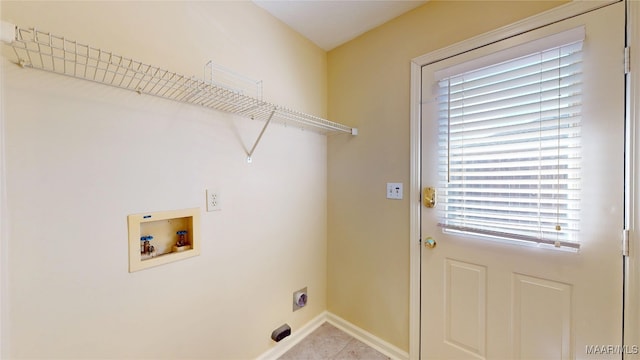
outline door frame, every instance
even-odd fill
[[[412,59],[411,64],[410,123],[410,199],[419,200],[410,202],[410,283],[409,324],[409,359],[420,359],[421,352],[420,343],[421,318],[420,313],[421,261],[422,245],[420,236],[421,216],[421,114],[421,68],[425,66],[483,46],[527,32],[537,28],[598,9],[621,0],[579,1],[575,0],[569,3],[524,19],[514,23]],[[634,269],[635,276],[625,277],[625,303],[627,308],[633,306],[637,309],[640,304],[640,265],[640,251],[636,251],[635,257],[626,257],[626,270]],[[632,74],[629,86],[633,101],[629,101],[629,110],[627,116],[636,121],[640,115],[640,65],[637,61],[632,67]],[[632,27],[634,35],[628,38],[634,39],[636,44],[640,41],[640,27],[635,25],[634,21],[640,21],[640,2],[628,1],[628,11],[633,10],[627,24],[627,31]],[[636,336],[640,335],[640,314],[634,312],[631,319],[627,317],[625,311],[625,332]],[[632,220],[630,226],[632,231],[634,219],[640,224],[640,211],[633,211],[640,203],[640,198],[634,201],[635,197],[631,197],[632,201],[626,205]],[[634,146],[640,139],[640,126],[633,127],[634,120],[630,122],[633,132],[630,138],[631,150],[640,151]],[[633,179],[640,179],[640,155],[638,159],[632,158],[626,159],[632,164],[630,174],[636,175]],[[631,248],[636,248],[640,242],[640,234],[630,231]],[[634,196],[640,196],[640,180],[632,182],[636,184],[630,189]],[[629,27],[630,21],[634,25]]]
[[[633,53],[626,78],[627,85],[626,104],[628,135],[627,141],[626,170],[629,175],[625,180],[627,188],[626,200],[628,201],[627,209],[627,228],[629,232],[629,255],[625,259],[625,283],[624,312],[623,316],[624,322],[623,334],[624,344],[630,347],[639,346],[638,339],[640,339],[640,256],[640,236],[638,227],[640,223],[640,154],[637,154],[640,150],[640,62],[636,61],[637,56],[633,52],[640,50],[640,1],[627,1],[627,45]],[[640,359],[640,354],[628,354],[624,359]]]

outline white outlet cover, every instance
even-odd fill
[[[386,195],[387,199],[390,199],[399,200],[403,199],[403,184],[401,183],[387,183]]]
[[[206,207],[208,212],[221,210],[221,201],[220,192],[215,190],[207,189],[206,192]]]

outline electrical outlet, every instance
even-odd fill
[[[293,293],[293,311],[295,311],[301,309],[302,307],[306,306],[308,298],[307,295],[307,287],[303,287],[305,288],[298,290]]]
[[[219,192],[207,189],[206,191],[207,205],[207,210],[208,212],[221,210],[221,204],[220,193]]]

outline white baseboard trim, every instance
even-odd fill
[[[296,330],[292,329],[291,335],[277,343],[271,348],[256,358],[256,360],[276,360],[296,345],[307,336],[327,321],[327,312],[325,311],[314,318],[302,327]]]
[[[409,353],[389,343],[362,329],[334,314],[327,312],[326,315],[326,321],[332,325],[338,328],[371,347],[395,360],[409,360]]]
[[[409,354],[401,349],[356,326],[340,317],[326,311],[317,316],[301,328],[295,331],[292,330],[292,334],[288,337],[277,343],[271,348],[261,355],[256,358],[256,360],[276,360],[287,352],[324,323],[327,322],[332,325],[387,356],[395,360],[409,360]]]

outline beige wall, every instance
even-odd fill
[[[255,357],[272,347],[271,331],[286,322],[295,331],[326,309],[326,136],[272,124],[255,152],[253,164],[247,165],[245,149],[252,146],[263,123],[75,79],[19,67],[2,58],[2,118],[6,171],[8,236],[2,239],[4,277],[2,297],[2,348],[5,358],[173,358],[244,359]],[[249,2],[1,2],[1,18],[25,27],[33,26],[184,74],[200,76],[209,59],[264,82],[266,100],[320,116],[326,116],[326,53]],[[224,207],[221,212],[202,213],[202,256],[128,274],[127,214],[205,206],[205,188],[219,189]],[[292,292],[308,285],[309,307],[292,313]],[[2,54],[13,60],[5,45]]]
[[[328,143],[328,310],[352,323],[405,350],[409,348],[409,187],[410,61],[416,57],[557,6],[562,2],[544,1],[432,1],[328,53],[329,91],[329,119],[359,128],[359,135],[353,138],[331,137]],[[404,182],[404,201],[386,200],[385,195],[385,182]]]

